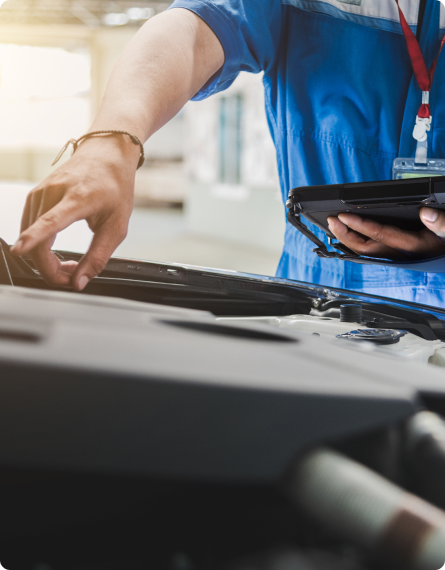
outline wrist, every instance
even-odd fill
[[[54,165],[66,149],[71,143],[73,146],[73,158],[77,157],[83,160],[90,159],[96,160],[113,164],[120,164],[124,163],[128,166],[134,167],[135,170],[142,165],[144,156],[142,144],[136,136],[122,132],[111,132],[97,133],[92,131],[77,140],[72,139],[64,148],[56,159]]]

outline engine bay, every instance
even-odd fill
[[[29,259],[11,257],[7,243],[0,242],[0,493],[2,506],[0,562],[10,570],[82,570],[159,568],[169,570],[371,570],[385,568],[439,569],[445,543],[445,384],[442,368],[445,364],[445,310],[273,278],[180,265],[116,259],[80,294],[48,287]],[[79,260],[79,254],[56,252],[61,258]]]

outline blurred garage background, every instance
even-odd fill
[[[284,229],[284,208],[280,201],[274,149],[266,121],[261,77],[242,73],[230,90],[202,102],[191,102],[168,124],[146,143],[146,164],[137,172],[135,205],[127,238],[115,255],[151,260],[178,262],[273,275],[279,258]],[[18,236],[21,211],[27,192],[50,172],[53,159],[67,140],[85,134],[98,107],[114,62],[126,44],[145,21],[168,7],[169,2],[154,1],[146,2],[94,0],[0,0],[0,236],[12,244]],[[91,235],[86,223],[80,222],[59,235],[55,247],[82,252],[88,247]]]

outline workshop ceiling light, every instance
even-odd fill
[[[128,25],[139,26],[156,14],[164,11],[172,4],[172,0],[8,0],[10,1],[0,0],[0,25],[11,24],[46,24],[57,25],[62,24],[85,25],[90,28],[96,28],[101,25],[107,27]]]
[[[105,25],[110,26],[119,26],[124,25],[128,23],[129,19],[128,15],[124,13],[110,13],[103,16],[102,21]]]
[[[128,9],[126,13],[130,21],[136,21],[147,20],[153,16],[155,12],[153,8],[149,7],[133,7]]]

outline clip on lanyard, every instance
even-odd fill
[[[395,0],[397,4],[400,17],[400,21],[406,42],[414,73],[418,84],[422,92],[422,103],[417,114],[416,121],[413,132],[413,137],[417,140],[417,144],[415,162],[427,164],[427,133],[431,128],[432,117],[430,113],[429,96],[433,81],[438,58],[445,43],[445,35],[443,36],[438,53],[428,70],[427,69],[424,58],[417,40],[407,22],[399,5],[399,0]]]

